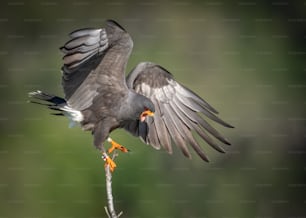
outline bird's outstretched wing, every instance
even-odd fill
[[[189,144],[198,154],[202,159],[208,161],[208,159],[192,133],[198,134],[201,138],[218,151],[223,152],[225,151],[209,136],[212,135],[220,141],[226,144],[231,144],[222,135],[205,120],[204,117],[208,118],[226,127],[233,127],[216,116],[218,112],[204,100],[192,91],[175,81],[173,77],[167,70],[156,64],[148,62],[144,62],[137,65],[127,77],[127,84],[130,89],[134,89],[137,93],[141,94],[151,99],[155,106],[155,112],[154,117],[147,117],[145,124],[138,121],[131,122],[124,128],[134,135],[139,136],[147,143],[158,149],[163,146],[169,153],[172,153],[172,141],[181,149],[185,156],[190,157],[190,153],[188,148]]]
[[[92,103],[93,99],[99,94],[105,92],[110,92],[113,90],[117,93],[127,88],[125,82],[125,68],[131,51],[133,46],[133,43],[129,35],[116,21],[108,20],[105,28],[99,29],[89,28],[77,30],[69,34],[71,39],[62,47],[60,49],[64,54],[63,60],[64,64],[62,68],[62,84],[66,99],[71,107],[78,110],[82,110],[89,107]]]

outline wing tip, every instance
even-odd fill
[[[231,145],[231,141],[230,143],[229,140],[225,138],[223,142],[225,144],[230,146]]]
[[[125,32],[127,31],[116,21],[111,19],[107,19],[106,22],[106,24],[111,26],[115,26],[119,28]]]
[[[210,159],[208,158],[209,157],[204,154],[200,154],[202,155],[199,154],[201,158],[203,160],[208,163],[210,162]]]
[[[225,125],[223,126],[230,128],[236,128],[234,126],[226,122],[224,122]]]
[[[231,145],[230,141],[226,138],[225,137],[220,135],[218,136],[214,135],[214,137],[218,139],[218,140],[224,144],[229,145]]]

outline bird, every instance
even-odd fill
[[[65,115],[70,121],[70,127],[79,124],[84,131],[91,131],[94,145],[101,153],[106,165],[113,172],[117,166],[110,156],[110,153],[117,149],[123,152],[130,152],[127,148],[112,139],[109,134],[116,129],[121,128],[139,138],[145,143],[150,145],[156,149],[164,148],[168,153],[173,154],[172,145],[177,145],[186,157],[191,158],[190,147],[205,161],[210,161],[201,147],[196,135],[217,151],[224,153],[225,151],[216,141],[216,139],[224,144],[230,145],[230,141],[220,134],[206,119],[213,121],[225,127],[232,128],[234,127],[218,117],[218,111],[192,90],[175,80],[174,76],[165,68],[155,63],[146,61],[140,63],[133,68],[129,74],[125,76],[128,60],[133,48],[133,42],[131,36],[120,24],[113,20],[106,20],[104,28],[86,28],[75,30],[69,34],[69,39],[60,49],[63,54],[62,79],[64,98],[38,90],[29,92],[30,102],[44,105],[53,110],[53,115]],[[105,146],[106,141],[112,146],[107,150]]]

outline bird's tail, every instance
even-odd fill
[[[53,95],[45,93],[39,90],[31,92],[30,91],[29,96],[30,98],[39,100],[40,101],[36,101],[30,100],[31,103],[39,104],[40,105],[44,105],[48,107],[48,108],[59,112],[51,113],[54,115],[64,115],[63,110],[64,107],[68,105],[67,104],[66,100],[60,97]]]
[[[53,95],[45,93],[39,90],[31,92],[30,91],[29,96],[30,98],[40,100],[38,101],[34,101],[30,100],[31,103],[39,104],[40,105],[44,105],[53,110],[58,112],[50,113],[53,115],[59,115],[68,117],[68,118],[70,122],[68,127],[72,127],[83,121],[84,118],[82,112],[74,109],[69,106],[66,101],[66,100],[60,97]]]

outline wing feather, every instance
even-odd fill
[[[82,29],[76,30],[70,33],[69,35],[71,38],[75,38],[89,35],[94,36],[100,35],[101,32],[100,29],[88,28],[84,28]]]
[[[160,144],[157,133],[156,128],[151,128],[149,133],[148,131],[148,133],[149,137],[145,136],[143,137],[147,139],[147,142],[145,142],[151,145],[156,149],[159,150],[160,148]],[[149,117],[148,119],[150,119]]]
[[[146,120],[148,128],[148,133],[145,137],[142,135],[142,139],[156,148],[164,147],[170,153],[172,153],[172,142],[180,148],[185,156],[191,157],[188,147],[189,144],[203,160],[208,161],[208,158],[195,138],[193,133],[198,135],[211,146],[219,152],[224,152],[224,149],[215,142],[210,135],[213,136],[224,144],[230,144],[228,140],[224,137],[209,123],[202,117],[206,117],[226,127],[233,127],[216,116],[217,110],[195,93],[189,89],[175,81],[172,75],[165,69],[153,63],[148,62],[144,62],[137,65],[127,77],[127,83],[128,87],[141,94],[151,99],[155,106],[155,113],[154,117]],[[136,133],[131,127],[128,131]]]
[[[173,152],[172,150],[170,134],[165,124],[162,119],[163,119],[163,115],[161,112],[159,105],[157,104],[155,98],[153,101],[157,107],[155,107],[155,111],[156,117],[155,115],[153,124],[155,129],[161,145],[168,153],[172,153]]]
[[[178,87],[176,87],[178,93],[179,93],[188,98],[190,98],[197,103],[203,107],[211,111],[212,112],[217,114],[219,112],[209,104],[203,99],[200,97],[195,93],[191,90],[184,86],[180,84]]]
[[[166,126],[175,144],[179,146],[185,156],[189,158],[191,157],[185,141],[183,137],[180,132],[179,128],[178,127],[179,123],[175,123],[174,117],[172,116],[170,110],[169,112],[168,106],[166,103],[164,106],[163,104],[165,114],[163,118]]]
[[[199,112],[203,114],[212,120],[226,127],[232,128],[234,127],[225,122],[218,117],[214,114],[208,110],[202,107],[191,99],[189,98],[184,97],[180,95],[177,95],[178,100],[183,104],[192,110]]]
[[[120,26],[115,22],[110,20],[106,22],[106,27],[98,29],[93,28],[79,29],[69,34],[70,39],[60,49],[63,53],[63,65],[62,69],[63,73],[62,78],[62,84],[67,102],[73,108],[79,110],[83,110],[91,106],[93,102],[99,95],[107,96],[107,94],[120,93],[127,92],[125,77],[125,67],[133,46],[133,43],[128,33]]]
[[[189,129],[190,130],[195,130],[197,134],[198,134],[210,145],[215,149],[220,152],[223,153],[225,152],[223,148],[216,143],[205,133],[203,129],[200,128],[199,124],[196,119],[197,116],[196,116],[195,112],[192,111],[187,108],[183,109],[181,108],[185,107],[179,104],[175,104],[172,108]],[[197,153],[200,149],[201,150],[199,145],[197,149]],[[193,147],[195,148],[195,143],[193,143]],[[194,138],[191,139],[195,140]],[[203,158],[200,154],[199,155]]]
[[[64,58],[63,56],[64,64],[67,68],[72,69],[79,66],[95,55],[104,51],[105,51],[108,46],[109,41],[107,37],[106,30],[104,29],[86,29],[86,32],[83,29],[76,31],[69,36],[73,38],[59,49],[65,54]]]

